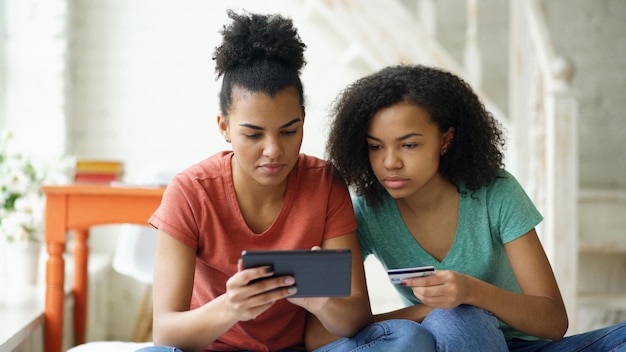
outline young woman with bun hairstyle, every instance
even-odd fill
[[[333,119],[327,147],[327,157],[357,194],[353,199],[357,223],[357,233],[363,257],[373,255],[388,269],[424,266],[435,266],[435,275],[404,280],[395,287],[405,303],[405,308],[375,316],[376,322],[388,319],[409,319],[421,323],[435,338],[438,351],[560,351],[626,351],[626,322],[591,332],[564,337],[568,327],[568,319],[558,286],[535,229],[542,217],[516,179],[504,169],[503,156],[504,138],[499,124],[487,110],[469,85],[456,75],[441,69],[419,65],[398,65],[388,67],[358,80],[344,90],[333,106]]]
[[[216,74],[223,79],[219,96],[220,112],[217,117],[217,125],[225,140],[232,145],[232,150],[219,152],[180,172],[167,187],[160,205],[148,222],[158,230],[153,289],[154,314],[153,337],[155,345],[140,351],[299,351],[316,349],[320,351],[362,351],[386,349],[395,351],[432,350],[434,342],[428,332],[412,321],[403,320],[373,323],[360,251],[356,235],[356,223],[349,193],[345,183],[331,165],[320,159],[300,153],[305,115],[305,104],[300,71],[305,64],[304,53],[305,47],[290,19],[277,15],[241,14],[229,11],[232,22],[221,30],[223,41],[215,50]],[[296,292],[298,283],[290,276],[272,276],[272,267],[242,269],[240,261],[242,250],[288,250],[317,249],[349,249],[352,253],[351,296],[345,297],[289,298]],[[319,334],[320,326],[342,339],[325,346]]]

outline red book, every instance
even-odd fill
[[[92,183],[107,184],[118,180],[118,175],[114,173],[96,173],[92,172],[88,173],[83,173],[77,172],[75,175],[75,183]]]

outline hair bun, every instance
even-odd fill
[[[216,71],[219,77],[229,70],[240,65],[249,65],[257,61],[269,60],[278,62],[299,72],[306,63],[304,57],[304,50],[306,46],[301,40],[291,19],[280,16],[282,15],[238,14],[229,9],[227,13],[232,20],[231,25],[225,25],[220,32],[223,36],[223,43],[215,49]]]

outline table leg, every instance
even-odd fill
[[[65,272],[63,254],[65,250],[65,244],[56,242],[47,242],[47,247],[48,257],[46,267],[46,292],[45,325],[45,346],[46,352],[62,352],[63,327],[64,301],[64,274]]]
[[[88,258],[89,250],[87,242],[89,231],[88,229],[81,229],[79,230],[74,230],[75,238],[74,256],[75,260],[75,268],[73,285],[74,299],[74,322],[75,344],[81,344],[85,343],[87,315],[88,285]]]

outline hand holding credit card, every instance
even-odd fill
[[[423,266],[421,267],[390,269],[386,271],[392,284],[400,284],[402,280],[407,278],[411,278],[427,276],[434,275],[434,266]]]

